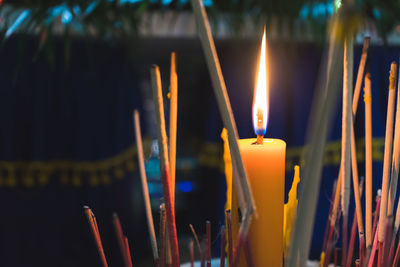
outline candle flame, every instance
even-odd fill
[[[266,131],[267,127],[268,118],[269,110],[269,101],[268,90],[269,92],[268,83],[266,57],[266,33],[264,28],[264,33],[262,39],[261,51],[260,56],[258,74],[257,78],[257,82],[254,93],[253,108],[253,124],[256,135],[264,135]]]

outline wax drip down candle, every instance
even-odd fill
[[[269,266],[278,267],[282,266],[283,252],[283,223],[284,201],[285,156],[286,144],[283,140],[267,138],[263,138],[266,132],[269,108],[268,107],[268,80],[266,38],[265,29],[262,41],[257,81],[254,92],[253,111],[253,123],[255,132],[257,138],[239,139],[239,149],[249,178],[258,212],[258,218],[254,219],[250,227],[249,236],[255,266]]]

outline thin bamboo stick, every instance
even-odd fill
[[[350,184],[351,174],[350,170],[351,166],[351,134],[352,112],[351,102],[353,98],[352,96],[353,70],[353,36],[349,36],[345,39],[344,60],[343,85],[343,93],[342,132],[341,161],[342,181],[342,191],[341,204],[343,216],[342,223],[343,221],[342,234],[343,245],[342,252],[342,266],[345,266],[347,249],[348,210],[350,199]]]
[[[162,90],[160,72],[158,66],[154,65],[151,69],[151,77],[153,92],[153,97],[156,113],[156,124],[158,136],[158,142],[160,154],[161,172],[163,184],[163,190],[165,201],[167,219],[167,223],[172,259],[172,265],[175,267],[179,267],[180,265],[178,241],[177,237],[174,206],[171,193],[171,184],[169,168],[169,164],[167,142],[167,138],[165,126],[164,108],[162,94]]]
[[[247,233],[252,216],[257,214],[252,192],[245,168],[241,157],[238,145],[238,140],[239,138],[234,118],[220,65],[215,46],[207,16],[204,6],[201,0],[190,0],[197,24],[200,38],[211,78],[219,109],[224,126],[227,130],[230,147],[232,162],[236,169],[237,173],[234,177],[238,192],[245,197],[244,198],[246,207],[241,207],[243,216],[242,219],[243,221],[241,227],[242,232]]]
[[[136,141],[137,147],[138,161],[139,169],[141,180],[143,195],[145,206],[148,229],[149,233],[153,256],[154,261],[156,262],[159,260],[158,249],[155,231],[154,227],[154,223],[152,214],[150,198],[148,190],[147,178],[146,176],[144,156],[142,141],[141,129],[140,122],[140,117],[139,113],[136,109],[134,112],[134,120]]]
[[[366,72],[364,86],[365,84],[364,92],[365,114],[365,163],[366,187],[366,195],[365,199],[366,203],[366,223],[365,227],[366,231],[366,246],[369,250],[372,244],[372,182],[372,127],[371,94],[371,85],[370,74]]]
[[[312,117],[310,119],[310,127],[307,136],[307,143],[308,148],[303,157],[305,164],[302,185],[302,190],[299,198],[299,202],[296,220],[294,228],[292,232],[291,244],[286,262],[288,267],[305,266],[310,247],[316,208],[321,177],[324,150],[333,112],[334,104],[338,94],[338,76],[341,69],[341,58],[343,46],[337,39],[337,32],[340,28],[340,23],[338,17],[334,17],[332,23],[330,35],[326,68],[321,74],[318,83],[316,91],[317,93],[313,101]]]
[[[175,199],[175,185],[176,163],[176,151],[177,129],[177,110],[178,108],[177,103],[178,85],[176,67],[176,56],[175,52],[172,52],[171,55],[170,79],[170,102],[169,133],[169,147],[170,165],[171,187],[172,196],[173,202]]]
[[[398,266],[398,264],[400,257],[400,243],[399,241],[397,247],[396,251],[395,258],[394,258],[392,267],[394,267]]]
[[[396,109],[395,130],[395,134],[393,146],[392,166],[391,175],[391,181],[389,190],[388,205],[388,213],[387,211],[388,216],[392,216],[394,211],[393,212],[396,197],[398,180],[400,165],[400,82],[397,85],[397,100]],[[400,67],[398,71],[400,72]]]
[[[397,70],[397,64],[393,62],[390,69],[389,86],[388,103],[387,112],[386,131],[385,138],[384,161],[383,173],[382,184],[382,191],[380,212],[379,227],[378,239],[380,243],[384,242],[385,238],[385,229],[387,214],[388,196],[389,182],[390,178],[391,158],[392,151],[393,129],[393,118],[394,114],[395,94],[395,85]]]

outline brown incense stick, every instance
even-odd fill
[[[176,67],[176,56],[175,52],[172,52],[171,55],[170,79],[170,102],[169,133],[169,146],[170,166],[171,184],[172,198],[174,202],[175,196],[175,181],[176,159],[176,151],[177,129],[177,107],[178,85]]]
[[[388,213],[387,211],[388,216],[392,216],[396,197],[398,180],[400,165],[400,82],[397,85],[397,100],[396,109],[395,130],[395,134],[393,146],[392,166],[391,173],[391,181],[389,190],[388,201]],[[399,70],[400,72],[400,67]]]
[[[221,242],[220,259],[220,267],[225,267],[225,260],[226,254],[225,256],[226,244],[226,230],[224,226],[222,226],[221,229]]]
[[[206,228],[207,246],[207,267],[211,267],[211,223],[210,221],[206,221]]]
[[[136,141],[138,158],[138,163],[141,181],[142,188],[146,214],[146,219],[149,232],[154,261],[157,262],[159,257],[156,237],[151,207],[150,196],[149,196],[147,180],[145,168],[144,152],[143,151],[142,139],[140,123],[140,117],[139,113],[136,109],[134,112],[134,121]]]
[[[233,242],[232,229],[231,212],[229,211],[227,211],[225,215],[226,215],[227,230],[228,244],[228,258],[229,266],[231,266],[233,261]]]
[[[237,172],[234,176],[237,191],[244,197],[245,207],[241,207],[243,217],[242,217],[241,231],[247,233],[250,223],[252,215],[256,215],[256,208],[247,174],[240,154],[238,143],[239,138],[237,129],[225,84],[210,27],[205,9],[201,0],[190,0],[197,24],[199,34],[213,86],[222,120],[225,128],[227,129],[231,155],[233,164]]]
[[[164,203],[160,205],[160,242],[161,246],[160,255],[160,266],[163,267],[165,266],[166,260],[166,216],[165,205]]]
[[[175,213],[171,190],[171,185],[167,144],[167,139],[165,127],[164,107],[163,102],[160,72],[158,66],[154,65],[151,69],[151,76],[153,92],[153,97],[156,114],[156,124],[158,136],[158,142],[160,154],[161,172],[163,184],[163,189],[167,218],[167,223],[170,246],[171,249],[172,263],[174,267],[179,267],[180,265],[178,241],[177,236],[175,220]]]
[[[196,245],[197,245],[201,260],[201,265],[204,266],[204,255],[199,239],[197,234],[192,224],[189,224],[189,226],[195,239],[196,243]]]
[[[95,218],[93,213],[89,207],[88,206],[84,206],[83,208],[86,216],[88,220],[91,230],[93,236],[95,240],[97,249],[100,257],[101,262],[103,267],[108,267],[108,266],[104,251],[99,232]]]
[[[397,64],[393,62],[390,69],[389,86],[388,103],[387,112],[386,131],[385,138],[384,161],[383,173],[382,184],[382,191],[380,213],[379,224],[379,228],[378,239],[380,243],[384,242],[385,238],[386,220],[387,216],[388,194],[390,176],[391,160],[392,150],[393,128],[394,105],[395,101],[395,85],[397,70]]]
[[[194,244],[193,239],[190,239],[189,244],[190,259],[191,267],[194,267]]]
[[[113,224],[118,242],[125,267],[129,267],[130,263],[129,265],[128,255],[126,253],[126,249],[124,237],[122,229],[118,215],[115,212],[113,215]]]
[[[132,260],[130,251],[128,238],[125,235],[124,237],[124,241],[126,250],[126,254],[128,262],[128,266],[131,267],[132,267]]]
[[[372,189],[372,125],[371,96],[371,84],[370,75],[368,72],[365,76],[365,86],[364,91],[365,113],[365,164],[366,186],[366,195],[365,199],[366,205],[366,223],[365,227],[366,231],[366,246],[369,250],[372,244]]]

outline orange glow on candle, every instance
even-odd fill
[[[269,87],[268,89],[267,63],[266,56],[267,58],[266,47],[266,33],[264,28],[264,33],[262,39],[258,72],[256,85],[254,90],[253,111],[253,124],[256,135],[264,135],[266,131],[267,127],[268,118],[269,112]]]

